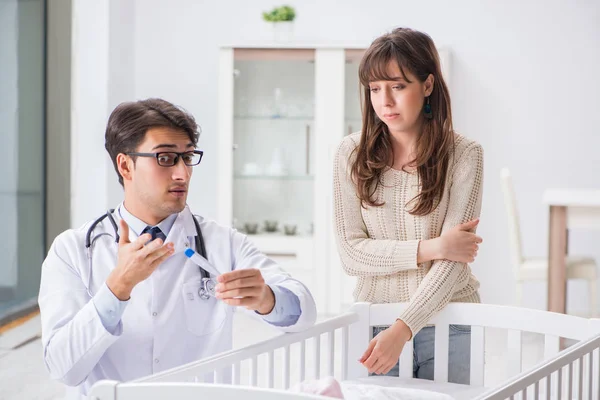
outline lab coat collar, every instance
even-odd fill
[[[197,236],[196,228],[193,220],[194,216],[191,212],[187,204],[184,209],[179,213],[178,213],[176,218],[171,227],[168,237],[175,236],[180,236],[178,235],[172,235],[173,231],[178,231],[182,227],[185,234],[184,236],[191,237]],[[125,219],[126,222],[128,222],[127,217],[123,214],[127,212],[122,202],[116,207],[117,212],[115,212],[117,219],[117,224],[120,219]],[[135,236],[138,237],[138,232],[135,231],[135,227],[130,225],[133,228]]]
[[[196,229],[193,218],[195,218],[190,210],[187,204],[184,209],[179,213],[173,227],[176,227],[174,226],[182,223],[183,229],[188,237],[192,237],[196,236]]]
[[[120,217],[129,225],[130,229],[134,231],[137,236],[140,236],[141,234],[148,225],[137,217],[130,213],[122,202],[117,209]],[[165,218],[157,225],[167,237],[171,230],[178,215],[179,214],[173,214]]]

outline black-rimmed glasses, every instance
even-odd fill
[[[199,150],[193,150],[195,151],[181,152],[168,152],[146,153],[130,152],[124,153],[131,156],[148,157],[155,157],[159,166],[168,167],[176,165],[181,157],[186,166],[193,166],[197,165],[202,161],[203,151]]]

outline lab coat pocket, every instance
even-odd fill
[[[203,284],[199,281],[184,283],[182,293],[185,312],[185,318],[187,327],[190,332],[198,336],[202,336],[212,334],[219,330],[224,326],[226,319],[226,304],[211,296],[207,299],[202,299],[198,293]]]

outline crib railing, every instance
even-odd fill
[[[496,305],[478,304],[452,303],[432,319],[431,324],[435,325],[435,349],[434,380],[438,382],[448,382],[449,325],[471,325],[470,386],[484,386],[486,360],[485,355],[486,329],[493,328],[505,330],[507,334],[506,350],[504,359],[507,377],[513,377],[523,373],[523,334],[529,332],[544,335],[544,361],[553,357],[560,352],[561,338],[571,339],[579,341],[586,340],[600,332],[600,320],[596,320],[532,309]],[[379,304],[367,305],[359,303],[352,309],[360,314],[368,314],[369,326],[389,325],[405,308],[406,304]],[[406,344],[400,357],[400,377],[411,378],[413,374],[413,341]],[[366,370],[359,365],[355,372],[359,377],[367,376]],[[368,337],[360,337],[362,342],[368,341]],[[364,307],[370,307],[367,312]]]
[[[132,382],[204,382],[241,384],[242,371],[241,366],[244,361],[250,362],[248,386],[258,386],[259,372],[261,376],[266,376],[266,384],[261,386],[269,388],[275,388],[275,372],[281,372],[283,381],[281,387],[286,390],[290,387],[291,379],[291,345],[299,346],[299,355],[298,360],[299,382],[307,378],[307,369],[311,372],[311,378],[318,378],[325,374],[329,376],[334,376],[334,369],[338,369],[338,377],[345,380],[348,374],[347,367],[348,363],[346,358],[349,353],[349,334],[350,326],[359,320],[359,316],[355,313],[348,313],[320,323],[302,332],[283,334],[241,349],[233,350],[208,358],[176,368],[139,379]],[[283,360],[280,364],[275,362],[275,353],[279,350],[283,352]],[[259,359],[262,355],[267,357],[266,365],[259,371]],[[308,347],[312,348],[311,354],[308,354]],[[325,338],[325,346],[320,345]]]
[[[552,358],[541,363],[537,366],[509,380],[502,386],[485,393],[476,400],[484,400],[525,399],[529,398],[537,400],[541,398],[552,399],[600,399],[600,334],[589,339],[582,341],[557,354]]]
[[[598,360],[592,358],[590,347],[581,347],[600,332],[600,321],[530,309],[491,305],[452,303],[430,321],[436,326],[434,380],[440,382],[448,382],[449,325],[471,325],[471,386],[484,386],[486,366],[485,347],[487,328],[507,330],[505,356],[507,376],[513,379],[503,392],[489,394],[495,399],[524,395],[570,393],[575,384],[578,395],[585,393],[578,387],[584,385],[589,393],[598,391],[599,373],[585,375],[586,371],[598,371]],[[366,377],[369,372],[358,361],[372,337],[372,326],[391,325],[407,304],[380,304],[358,303],[353,306],[351,312],[320,323],[303,332],[284,334],[241,349],[234,350],[137,380],[133,382],[175,382],[230,383],[237,385],[284,389],[306,379],[330,376],[342,380]],[[531,370],[523,373],[523,332],[531,332],[544,335],[544,359],[556,376],[548,384],[538,372],[530,377]],[[400,377],[413,378],[413,344],[411,340],[405,346],[400,358]],[[584,341],[559,354],[561,338]],[[556,356],[569,355],[564,362],[576,364],[562,364]],[[584,353],[572,352],[581,348]],[[513,377],[522,377],[522,382]]]

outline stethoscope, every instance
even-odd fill
[[[96,226],[106,218],[108,218],[114,230],[115,238],[117,245],[120,239],[116,222],[112,214],[115,210],[110,208],[106,213],[94,221],[86,233],[85,246],[88,253],[90,268],[90,281],[91,279],[92,268],[91,246],[94,240],[103,235],[111,235],[108,233],[104,233],[95,237],[92,241],[91,237],[92,233]],[[203,300],[208,300],[212,295],[214,296],[216,284],[215,280],[210,278],[210,274],[203,268],[199,266],[202,279],[201,280],[201,285],[198,291],[199,297]],[[196,218],[192,215],[196,231],[195,244],[196,250],[207,260],[207,255],[204,241],[199,224]]]

